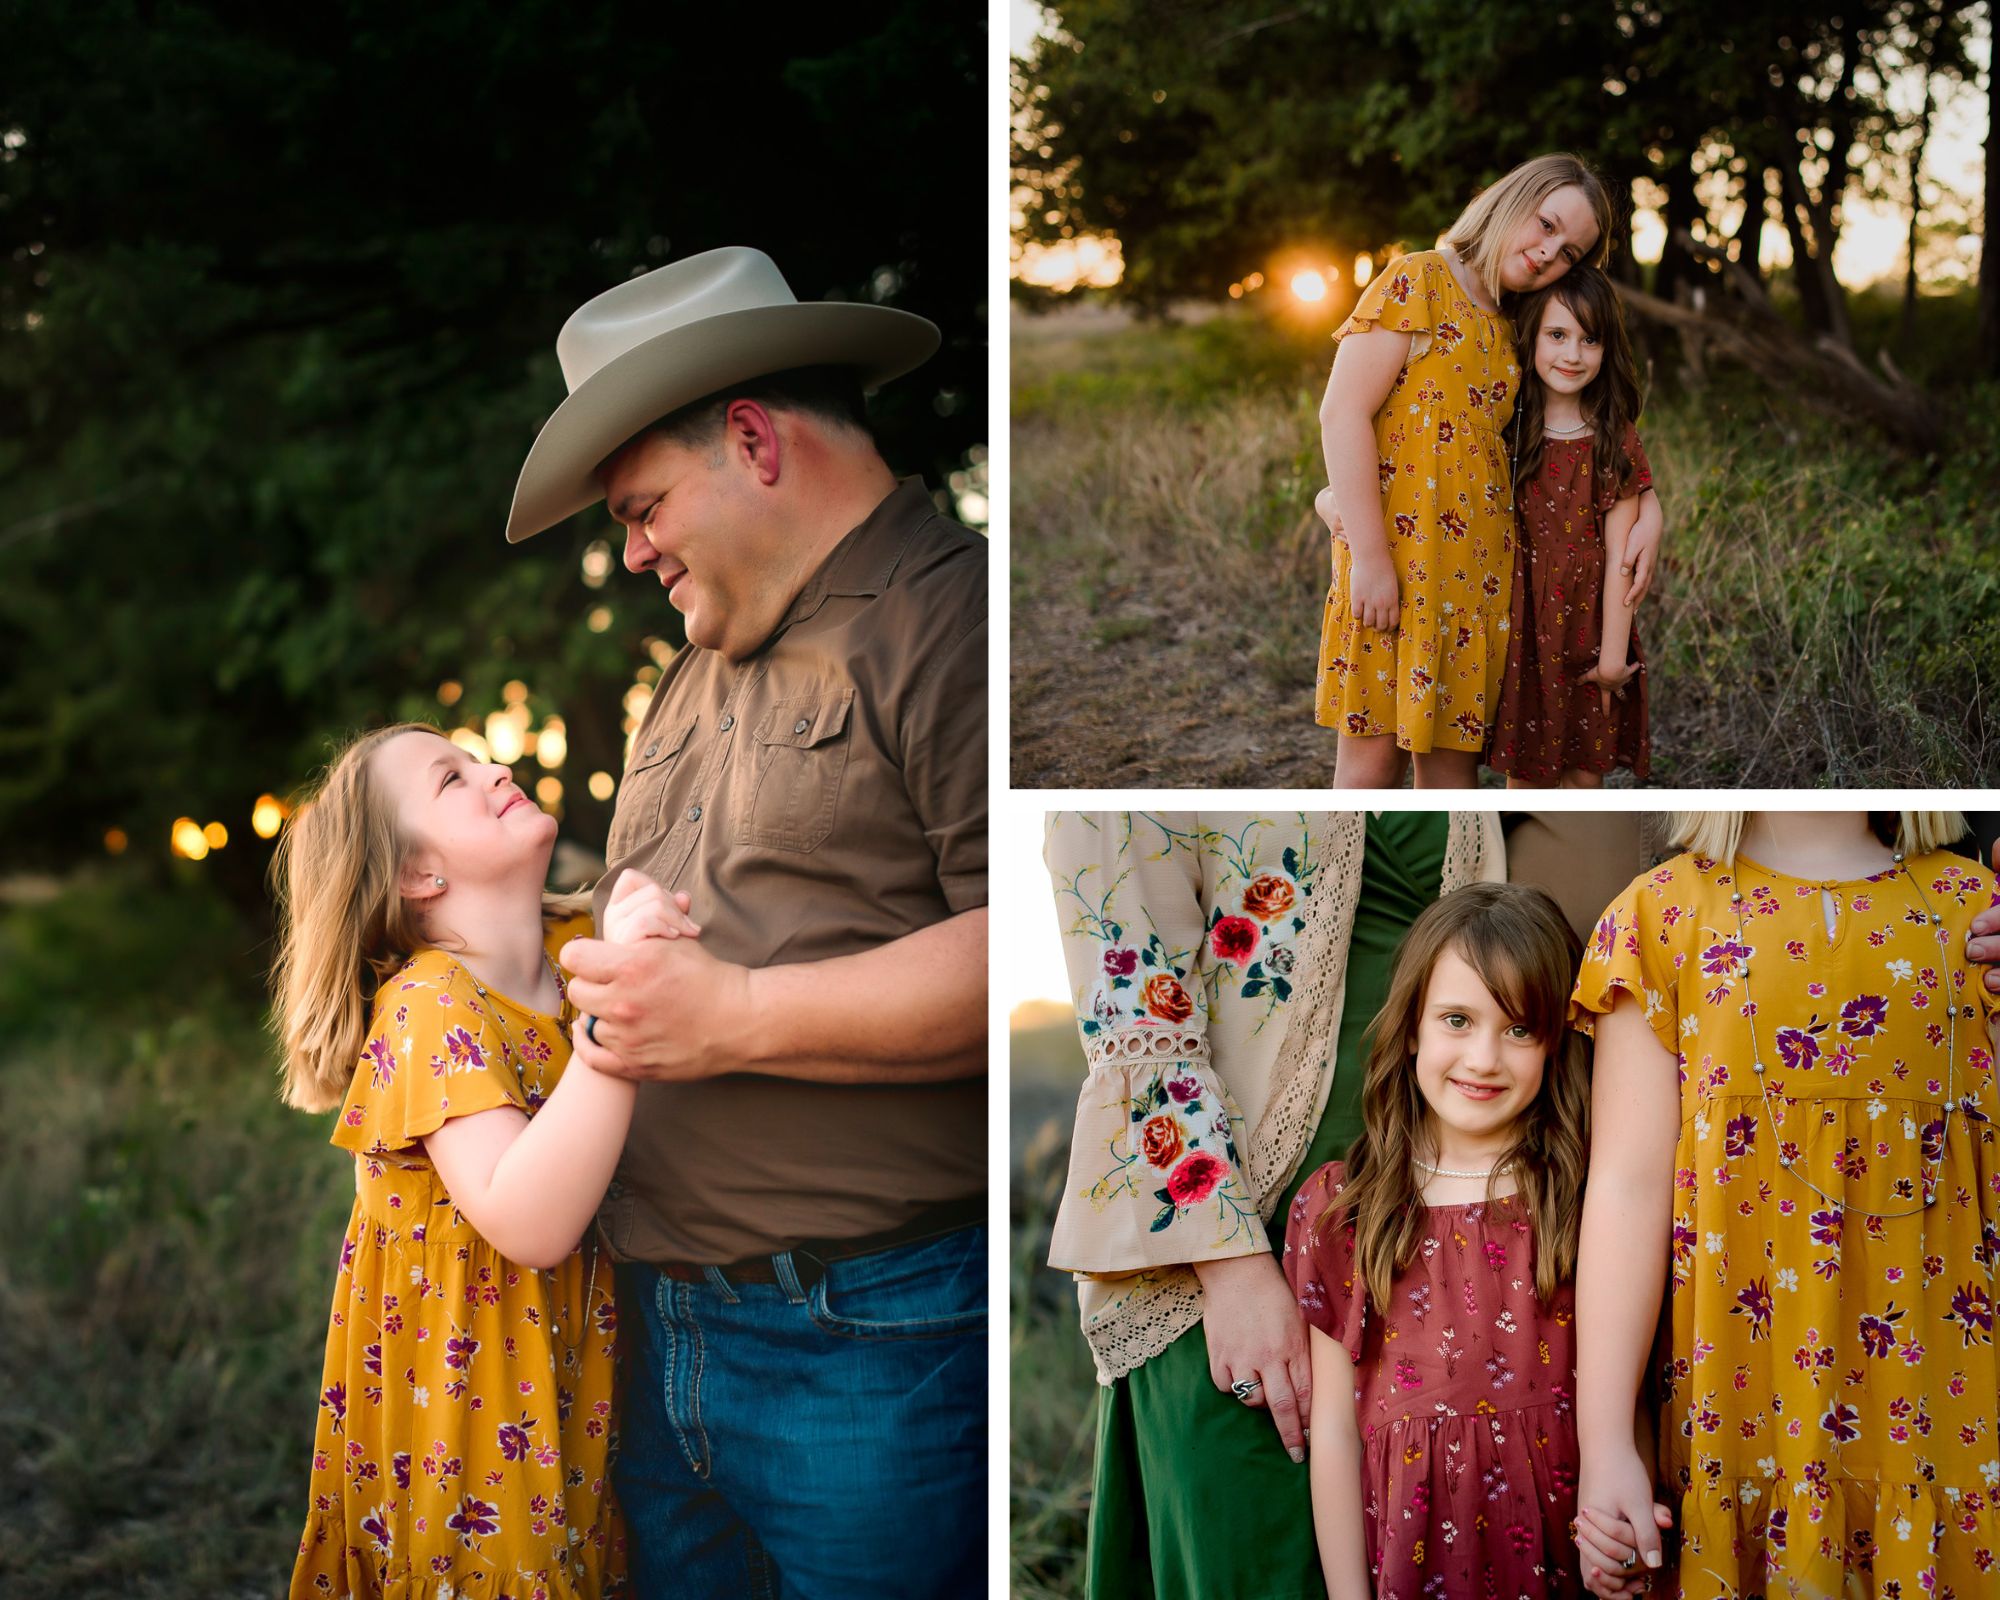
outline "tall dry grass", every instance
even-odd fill
[[[1955,441],[1941,463],[1916,463],[1740,373],[1687,389],[1659,383],[1642,423],[1669,529],[1662,572],[1641,612],[1654,733],[1654,783],[1685,787],[1960,786],[1997,781],[2000,754],[2000,384],[1970,385],[1954,396]],[[1307,724],[1326,567],[1326,537],[1309,505],[1324,477],[1315,422],[1322,361],[1250,317],[1179,328],[1055,321],[1016,340],[1011,591],[1017,619],[1051,600],[1082,606],[1091,648],[1145,635],[1145,670],[1198,680],[1225,650],[1251,659],[1273,701]],[[1072,723],[1082,740],[1115,709],[1076,704]],[[1016,625],[1017,674],[1047,647]],[[1071,781],[1098,782],[1083,751]]]
[[[0,908],[0,1106],[0,1210],[9,1232],[0,1256],[0,1590],[13,1600],[110,1595],[151,1600],[270,1595],[283,1590],[304,1516],[317,1382],[338,1243],[352,1196],[352,1165],[326,1144],[327,1121],[285,1111],[277,1102],[252,935],[209,898],[112,879],[74,884],[53,902]]]

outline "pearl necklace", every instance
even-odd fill
[[[1842,1211],[1884,1220],[1915,1215],[1935,1203],[1937,1171],[1942,1164],[1950,1115],[1956,1107],[1956,1064],[1955,1043],[1958,1003],[1946,976],[1947,1078],[1936,1158],[1927,1171],[1921,1154],[1919,1168],[1921,1200],[1917,1206],[1894,1212],[1872,1212],[1826,1192],[1805,1175],[1783,1149],[1771,1105],[1769,1081],[1757,1034],[1757,1011],[1750,985],[1749,961],[1739,958],[1733,972],[1743,983],[1752,1050],[1752,1069],[1760,1088],[1760,1098],[1778,1166],[1824,1200]],[[1943,951],[1942,919],[1933,909],[1913,871],[1906,864],[1904,852],[1896,850],[1892,860],[1909,882]],[[1733,886],[1730,899],[1736,918],[1738,947],[1749,952],[1743,914],[1744,894]],[[1732,867],[1733,875],[1740,877],[1740,862]]]
[[[1508,1169],[1512,1164],[1511,1160],[1504,1160],[1489,1168],[1479,1171],[1466,1171],[1439,1167],[1420,1158],[1412,1157],[1413,1163],[1418,1167],[1436,1176],[1467,1179],[1484,1178]]]

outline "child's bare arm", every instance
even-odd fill
[[[423,1142],[452,1202],[495,1249],[519,1264],[538,1269],[556,1266],[574,1249],[597,1211],[622,1150],[637,1088],[633,1082],[593,1071],[580,1059],[572,1059],[555,1091],[532,1118],[509,1106],[449,1119]],[[644,874],[627,871],[615,885],[604,915],[605,937],[623,943],[649,937],[694,937],[700,929],[688,919],[686,895],[668,896]]]
[[[1356,1415],[1354,1367],[1344,1347],[1315,1327],[1309,1330],[1312,1371],[1310,1482],[1315,1532],[1328,1600],[1369,1600],[1371,1589],[1367,1565],[1361,1468],[1361,1449]]]
[[[1656,570],[1664,529],[1663,507],[1656,491],[1650,485],[1639,493],[1639,511],[1622,561],[1612,565],[1630,567],[1630,571],[1620,574],[1628,580],[1624,603],[1635,610],[1649,590]]]
[[[1606,515],[1604,533],[1606,553],[1601,606],[1601,643],[1597,663],[1582,679],[1599,685],[1602,708],[1608,713],[1613,692],[1623,687],[1635,675],[1636,667],[1629,659],[1634,608],[1628,601],[1630,583],[1620,569],[1625,561],[1639,507],[1639,496],[1621,498]]]
[[[1654,1339],[1670,1250],[1674,1148],[1681,1117],[1674,1059],[1655,1036],[1638,1000],[1621,992],[1611,1013],[1598,1019],[1593,1077],[1591,1158],[1585,1192],[1577,1278],[1579,1504],[1631,1527],[1641,1566],[1658,1566],[1661,1548],[1654,1524],[1652,1474],[1635,1445],[1634,1418],[1642,1370]]]
[[[1371,628],[1394,628],[1399,610],[1399,592],[1387,544],[1374,422],[1407,358],[1413,335],[1378,328],[1348,335],[1340,343],[1319,412],[1329,482],[1351,556],[1349,584],[1355,618]]]

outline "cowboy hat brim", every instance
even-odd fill
[[[832,365],[856,367],[863,389],[872,390],[920,365],[942,342],[938,327],[922,317],[887,307],[838,301],[757,307],[721,314],[670,330],[637,345],[600,367],[557,408],[536,438],[519,476],[507,527],[507,542],[518,543],[576,514],[604,496],[594,472],[611,453],[653,421],[732,384],[796,367]]]

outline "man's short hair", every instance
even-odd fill
[[[838,366],[809,366],[763,375],[717,391],[681,407],[642,429],[634,438],[657,437],[692,448],[717,442],[727,406],[738,399],[750,399],[770,409],[784,409],[808,415],[823,423],[854,430],[872,443],[865,400],[857,369]]]

